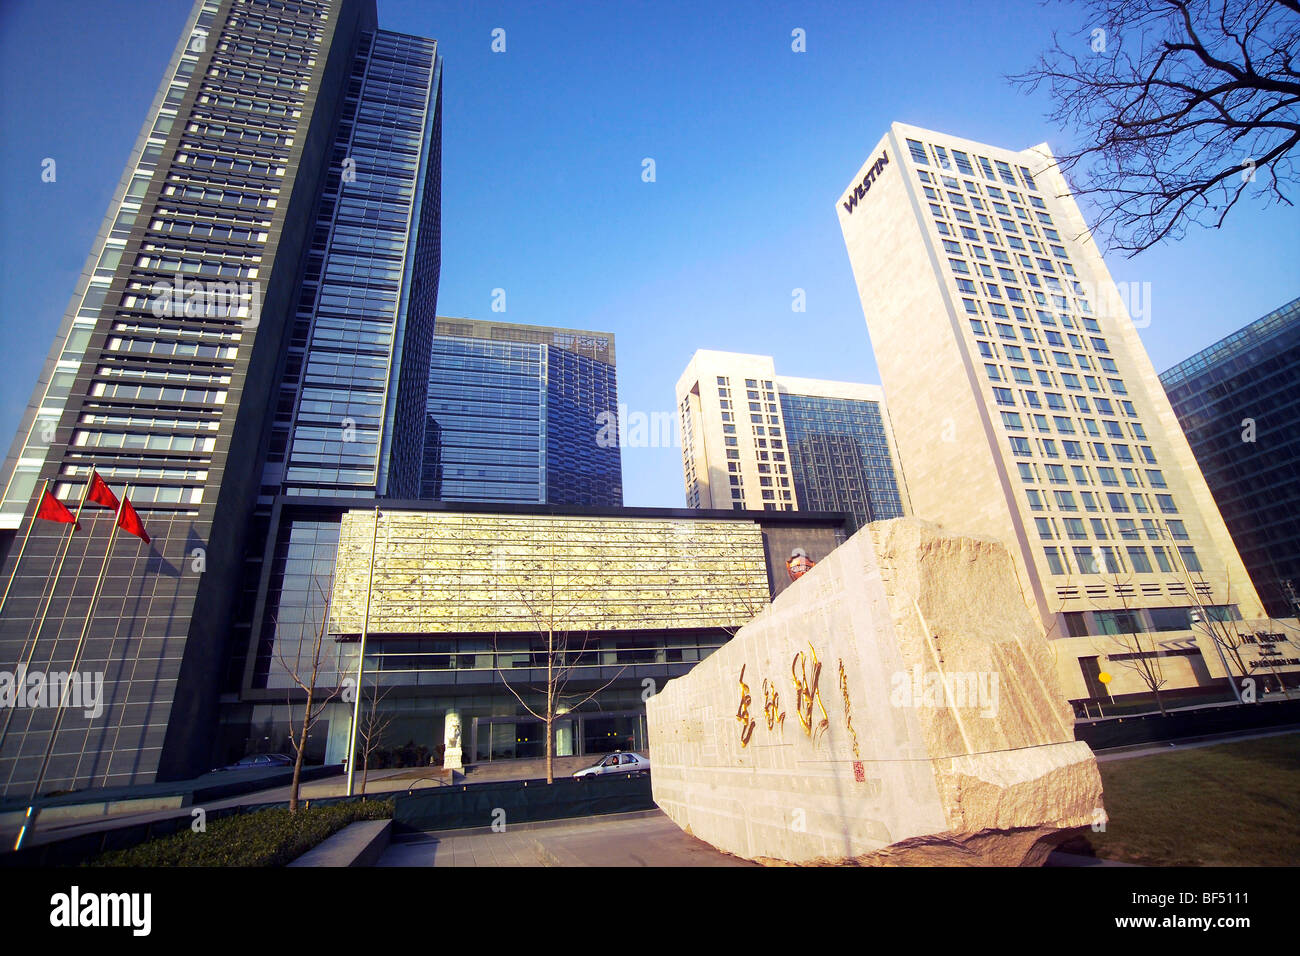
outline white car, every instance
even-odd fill
[[[573,774],[574,779],[590,776],[620,774],[642,774],[650,772],[650,762],[648,758],[636,753],[619,751],[609,754],[593,766],[578,771]]]

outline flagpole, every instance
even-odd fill
[[[64,544],[60,555],[55,567],[53,584],[50,588],[32,640],[31,655],[28,659],[28,664],[34,655],[35,646],[42,630],[49,610],[53,602],[64,562],[69,552],[74,534],[79,528],[80,516],[88,499],[96,472],[92,466],[88,480],[74,516],[72,528]]]
[[[354,698],[354,707],[349,739],[349,749],[347,757],[347,779],[346,796],[354,796],[354,772],[356,760],[356,743],[358,731],[363,683],[363,667],[368,631],[380,511],[376,505],[369,566],[365,607],[360,637],[357,670],[357,686]]]
[[[54,745],[65,711],[65,702],[72,683],[71,679],[76,673],[101,590],[108,563],[119,526],[122,513],[129,496],[130,486],[127,485],[119,502],[101,566],[96,582],[79,639],[69,671],[69,679],[64,682],[54,725],[50,733],[40,770],[33,788],[31,802],[34,803],[38,796],[48,767]]]
[[[92,465],[91,473],[74,516],[74,521],[69,531],[54,569],[52,585],[47,574],[46,585],[49,594],[43,589],[42,596],[44,606],[39,616],[34,635],[29,635],[30,646],[25,645],[26,657],[21,667],[21,672],[25,674],[34,658],[35,650],[49,610],[54,599],[63,564],[70,549],[73,537],[78,529],[80,516],[87,500],[95,472]],[[13,708],[9,708],[5,716],[4,725],[0,730],[0,748],[6,738],[12,720]],[[50,483],[47,478],[46,491]]]
[[[2,612],[5,605],[28,542],[37,519],[34,511],[30,520],[16,559],[15,564],[0,600],[0,612]],[[41,495],[38,499],[38,511],[40,505],[44,500],[49,488],[50,480],[46,479],[43,486]]]

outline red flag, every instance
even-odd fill
[[[46,489],[35,513],[34,518],[72,524],[79,530],[80,526],[72,512]]]
[[[98,475],[97,471],[93,470],[86,500],[115,511],[118,510],[119,502],[104,480]]]
[[[150,543],[151,539],[147,533],[141,520],[127,497],[123,497],[117,521],[118,527],[140,538],[146,543]]]

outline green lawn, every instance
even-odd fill
[[[1099,763],[1109,820],[1105,833],[1087,833],[1087,839],[1098,857],[1150,865],[1300,865],[1300,733]]]
[[[301,809],[291,815],[287,808],[265,810],[229,816],[209,822],[206,832],[195,833],[188,829],[123,850],[105,852],[90,860],[87,865],[114,867],[182,866],[257,867],[285,865],[348,824],[359,820],[392,818],[393,801],[369,800]]]

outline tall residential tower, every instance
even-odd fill
[[[675,388],[681,425],[687,504],[692,508],[826,511],[853,514],[855,525],[904,515],[906,497],[895,463],[888,413],[880,386],[778,376],[771,356],[700,350],[695,353]]]

